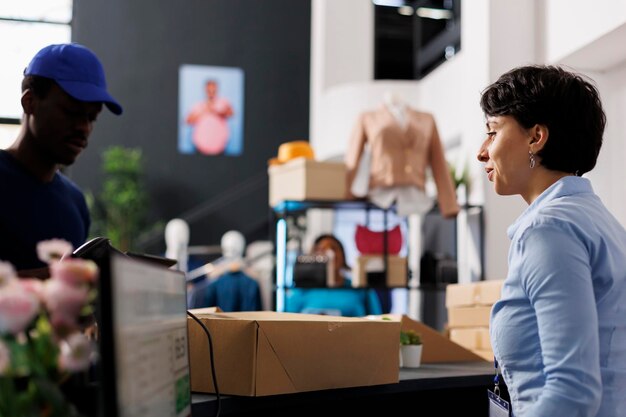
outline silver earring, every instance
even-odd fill
[[[532,152],[532,151],[529,150],[529,159],[530,163],[529,165],[532,170],[534,168],[536,163],[535,156]]]

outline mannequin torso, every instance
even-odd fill
[[[412,109],[397,93],[389,92],[384,95],[381,109],[363,112],[355,125],[346,153],[345,160],[348,171],[348,184],[353,185],[357,166],[365,149],[369,149],[370,155],[367,196],[381,207],[389,206],[395,201],[403,206],[402,213],[422,213],[432,207],[433,200],[425,194],[427,171],[431,172],[437,188],[437,199],[441,210],[445,217],[455,217],[459,210],[453,183],[433,115],[429,113]]]

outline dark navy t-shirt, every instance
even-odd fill
[[[0,260],[10,262],[17,270],[38,268],[46,265],[37,258],[36,246],[39,241],[55,238],[67,240],[76,248],[83,244],[87,239],[90,223],[90,217],[84,196],[78,187],[59,171],[50,183],[44,183],[31,175],[7,152],[0,149]]]

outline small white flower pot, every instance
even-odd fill
[[[415,368],[420,367],[421,363],[422,349],[423,345],[400,345],[400,366],[407,368]]]

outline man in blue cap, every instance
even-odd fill
[[[0,206],[0,260],[12,263],[17,270],[40,268],[45,265],[37,258],[36,246],[41,240],[63,239],[72,243],[75,248],[84,243],[88,236],[90,218],[84,195],[76,184],[59,171],[59,167],[71,165],[86,147],[95,122],[104,104],[113,114],[122,114],[122,107],[107,91],[104,69],[96,55],[86,47],[75,43],[50,45],[40,50],[33,58],[24,72],[21,101],[23,112],[21,128],[17,137],[11,146],[5,150],[0,150],[0,193],[3,197]]]

